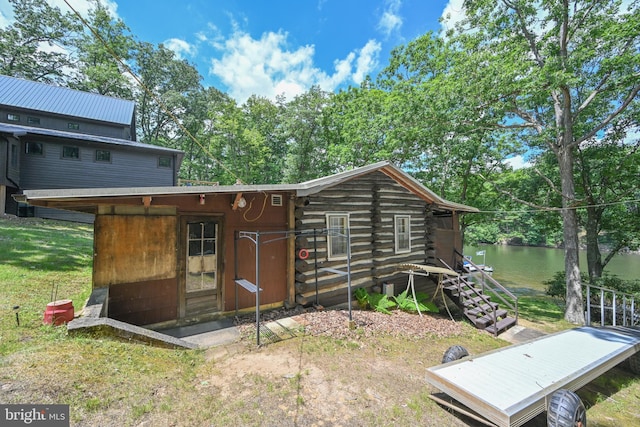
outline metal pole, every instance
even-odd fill
[[[350,262],[351,258],[350,239],[350,229],[348,226],[346,230],[347,244],[347,264],[348,286],[348,297],[349,315],[350,327],[353,320],[352,317],[352,313],[351,278],[351,266]]]
[[[238,248],[239,233],[236,229],[234,232],[234,280],[238,278]],[[234,287],[235,293],[235,304],[236,318],[238,315],[238,286],[236,283]]]
[[[615,326],[617,325],[617,321],[616,316],[617,318],[616,312],[617,296],[614,290],[613,295],[613,299],[612,297],[613,303],[612,311],[613,317],[613,326]]]
[[[604,289],[601,288],[600,293],[600,301],[601,317],[601,321],[600,326],[605,326],[605,315],[604,310],[605,312],[604,295]]]
[[[314,263],[315,279],[315,283],[316,300],[315,302],[317,307],[319,305],[318,296],[318,269],[317,248],[317,233],[315,228],[313,229],[314,237]]]
[[[256,324],[257,342],[257,346],[260,346],[260,273],[259,269],[260,251],[260,235],[259,230],[256,234],[256,257],[255,261],[256,281]]]
[[[591,326],[591,313],[590,292],[590,286],[588,283],[586,286],[586,300],[587,307],[586,318],[586,322],[587,326]]]

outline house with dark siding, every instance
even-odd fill
[[[477,209],[442,199],[404,171],[386,161],[297,184],[84,189],[28,190],[14,198],[33,207],[62,209],[77,213],[95,215],[94,236],[93,291],[104,299],[103,315],[121,322],[154,328],[179,325],[232,315],[238,310],[252,310],[257,305],[263,309],[347,300],[348,288],[371,288],[394,283],[399,288],[406,285],[407,276],[399,266],[407,263],[438,266],[440,258],[452,266],[455,262],[455,251],[463,251],[459,217]]]
[[[140,187],[177,186],[177,175],[183,155],[181,151],[137,142],[135,130],[135,102],[6,76],[0,76],[0,213],[74,220],[92,220],[92,216],[17,204],[11,196],[26,190],[36,189]]]

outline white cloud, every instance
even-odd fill
[[[520,169],[531,166],[531,163],[525,161],[524,157],[520,155],[513,157],[506,160],[505,163],[510,166],[514,170]]]
[[[378,57],[381,50],[381,44],[373,40],[369,40],[365,46],[360,50],[360,54],[356,62],[356,69],[353,77],[354,83],[360,84],[369,73],[377,67],[378,63]]]
[[[466,17],[463,6],[464,0],[450,0],[445,7],[441,19],[442,19],[441,24],[443,32],[454,28],[457,23],[465,19]]]
[[[192,57],[197,51],[196,47],[181,39],[176,38],[172,38],[163,42],[164,46],[168,49],[173,51],[178,59],[184,59],[185,56],[189,56]]]
[[[378,29],[380,29],[386,37],[390,36],[394,31],[399,31],[403,23],[403,19],[398,12],[400,8],[401,4],[401,0],[387,0],[385,9],[378,23]]]
[[[288,34],[284,32],[266,32],[258,39],[253,39],[251,35],[236,28],[235,32],[226,40],[216,44],[223,53],[220,57],[211,60],[210,73],[217,76],[228,89],[228,93],[241,104],[253,94],[273,99],[279,95],[284,95],[288,100],[304,92],[314,85],[319,85],[323,90],[332,91],[341,85],[354,82],[359,83],[366,74],[371,72],[377,63],[377,57],[380,51],[380,44],[370,40],[362,49],[348,53],[346,58],[334,60],[334,70],[329,74],[314,65],[315,45],[305,45],[291,50],[287,43]]]

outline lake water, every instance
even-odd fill
[[[545,286],[542,282],[551,279],[556,271],[564,271],[564,249],[495,245],[480,246],[465,246],[465,255],[470,256],[475,264],[482,264],[485,258],[486,264],[494,268],[493,277],[504,286],[517,292],[524,292],[526,288],[544,292]],[[605,272],[616,275],[622,279],[633,280],[640,280],[640,254],[621,254],[614,257],[605,268]],[[580,257],[580,269],[586,272],[587,268],[586,253],[581,250]],[[486,256],[476,255],[476,251],[486,251]]]

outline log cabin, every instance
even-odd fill
[[[347,279],[344,272],[349,272],[349,286],[370,288],[407,279],[397,268],[402,263],[438,265],[438,257],[453,264],[454,249],[463,250],[459,221],[460,215],[478,211],[472,207],[444,200],[401,169],[388,162],[380,162],[298,184],[115,188],[47,190],[28,190],[14,197],[23,204],[94,214],[94,259],[92,283],[94,291],[101,290],[107,294],[106,315],[110,318],[140,326],[156,328],[193,323],[228,316],[240,310],[264,309],[347,300]]]

